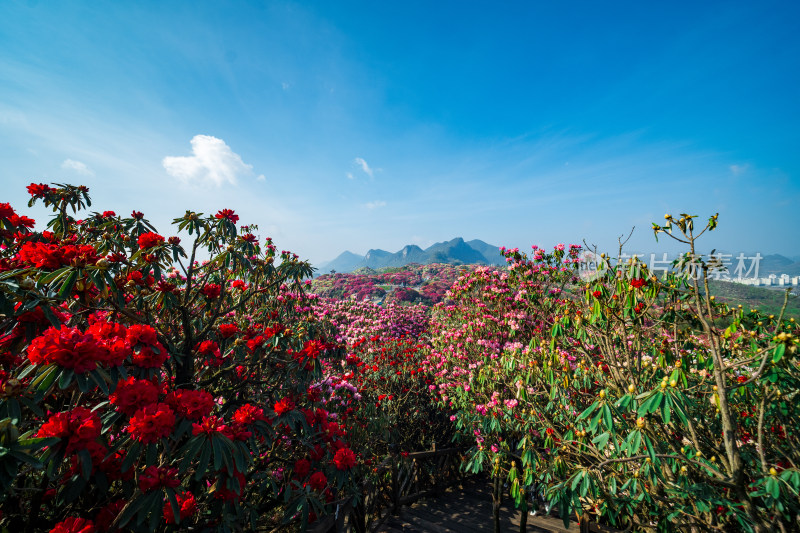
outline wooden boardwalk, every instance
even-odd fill
[[[438,497],[432,497],[402,508],[399,516],[392,516],[376,531],[382,533],[410,532],[415,533],[493,533],[492,506],[492,488],[490,480],[474,478],[453,486]],[[561,519],[549,516],[528,516],[526,532],[547,533],[577,533],[579,529],[578,523],[572,523],[570,528],[566,529]],[[520,531],[521,510],[515,509],[513,500],[505,498],[501,510],[501,529],[503,533],[515,533]]]

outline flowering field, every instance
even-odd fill
[[[508,268],[413,267],[359,277],[321,276],[311,284],[312,267],[287,250],[279,253],[269,238],[263,244],[230,208],[211,215],[189,212],[174,220],[176,237],[163,235],[140,213],[87,212],[92,203],[85,186],[31,184],[31,203],[40,202],[54,211],[45,231],[33,232],[34,222],[6,203],[0,206],[0,526],[5,530],[76,532],[181,530],[218,531],[300,529],[334,511],[336,503],[360,499],[362,484],[391,450],[417,451],[453,441],[470,448],[465,469],[504,478],[520,507],[536,492],[558,507],[563,517],[588,515],[605,524],[637,530],[710,529],[751,531],[799,529],[798,417],[798,328],[794,320],[716,302],[703,283],[682,273],[680,263],[667,280],[654,277],[640,261],[620,263],[607,256],[594,279],[577,277],[578,246],[559,246],[552,250],[505,250]],[[653,228],[657,236],[678,238],[693,252],[697,236],[716,227],[716,215],[695,232],[696,217],[681,215]],[[383,298],[380,306],[363,298]]]

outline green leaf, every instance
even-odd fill
[[[611,408],[605,403],[602,410],[603,414],[603,420],[605,427],[609,430],[613,430],[613,420]]]
[[[641,445],[642,435],[641,431],[637,429],[632,434],[630,449],[630,455],[636,455],[639,450]]]
[[[607,444],[610,438],[610,432],[606,431],[592,439],[592,443],[597,444],[598,450],[602,450]]]
[[[180,523],[180,506],[177,501],[176,495],[174,489],[167,487],[166,490],[167,497],[168,497],[173,514],[175,524]]]
[[[200,457],[198,461],[198,465],[194,477],[195,480],[200,480],[206,473],[212,452],[212,444],[207,438],[203,442],[203,446],[201,450]]]
[[[576,420],[577,421],[579,421],[583,419],[588,417],[598,406],[599,405],[599,401],[597,401],[594,403],[588,408],[580,414]]]
[[[669,424],[671,419],[671,399],[668,394],[664,395],[661,409],[662,413],[662,417],[665,424]]]
[[[75,375],[74,371],[70,369],[63,369],[59,378],[59,388],[64,389],[70,386],[71,382]]]
[[[785,344],[780,344],[775,348],[772,359],[772,362],[775,363],[779,362],[783,357],[785,352],[786,346]]]
[[[69,275],[62,285],[58,292],[58,296],[61,298],[65,298],[70,295],[78,277],[78,270],[73,270]]]
[[[83,449],[78,451],[77,455],[81,463],[82,471],[82,476],[86,481],[90,478],[92,470],[92,459],[90,454],[87,449]]]

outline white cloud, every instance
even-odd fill
[[[749,168],[749,164],[739,165],[733,164],[735,165],[730,165],[730,167],[729,168],[734,175],[738,176],[745,173]]]
[[[346,174],[347,178],[351,180],[355,179],[355,177],[351,172],[347,172]]]
[[[282,82],[281,85],[283,90],[286,91],[292,86],[290,84],[286,82]]]
[[[365,204],[364,204],[367,209],[372,210],[373,210],[377,208],[386,206],[386,202],[384,201],[373,201]]]
[[[71,159],[67,159],[61,164],[61,168],[75,171],[76,173],[87,176],[93,176],[94,173],[85,163]]]
[[[374,169],[370,168],[366,161],[362,158],[358,157],[354,159],[354,162],[361,167],[364,172],[372,178],[374,177]]]
[[[202,135],[195,135],[191,141],[193,156],[168,156],[163,159],[162,163],[167,173],[185,183],[209,182],[219,187],[225,183],[235,184],[239,176],[252,174],[252,166],[245,163],[223,140],[212,136]]]
[[[261,174],[256,177],[257,181],[265,181],[266,179],[264,175],[262,174]]]

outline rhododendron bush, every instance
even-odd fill
[[[505,477],[518,504],[525,506],[530,493],[538,492],[559,509],[562,517],[591,515],[605,524],[637,530],[793,531],[799,529],[800,437],[798,330],[794,321],[722,304],[708,296],[707,277],[719,264],[703,263],[696,254],[696,238],[717,226],[715,215],[699,233],[694,231],[694,217],[683,215],[653,227],[657,235],[673,237],[690,248],[670,273],[658,278],[637,258],[624,262],[603,256],[598,270],[585,279],[578,276],[578,247],[558,247],[550,253],[535,248],[530,258],[516,250],[505,250],[509,267],[502,271],[481,268],[459,279],[448,296],[452,304],[437,306],[432,319],[433,352],[427,364],[436,377],[441,403],[457,410],[455,418],[461,437],[474,445],[469,469]]]
[[[422,305],[402,306],[392,303],[381,306],[368,301],[347,300],[341,301],[322,298],[314,306],[316,316],[332,324],[336,329],[336,340],[344,342],[347,350],[341,367],[327,369],[328,380],[334,393],[331,400],[348,403],[344,418],[351,439],[367,463],[374,464],[382,459],[391,451],[420,451],[430,449],[433,444],[446,445],[451,441],[453,432],[448,410],[436,407],[436,397],[429,388],[433,382],[430,373],[422,365],[430,349],[428,334],[428,309]]]
[[[75,214],[92,204],[85,186],[31,184],[31,200],[52,208],[54,215],[43,232],[33,232],[34,223],[7,204],[0,204],[0,527],[8,530],[103,531],[116,529],[142,531],[192,527],[199,530],[236,530],[246,527],[268,528],[287,522],[305,523],[328,511],[326,504],[354,493],[354,473],[358,463],[333,402],[323,403],[328,392],[321,370],[330,358],[341,358],[324,325],[315,319],[301,279],[310,275],[311,267],[289,251],[278,254],[269,238],[263,244],[252,234],[257,228],[237,225],[239,217],[228,208],[211,215],[189,212],[173,221],[182,237],[161,235],[139,211],[123,217],[109,211],[88,213],[79,221]]]

